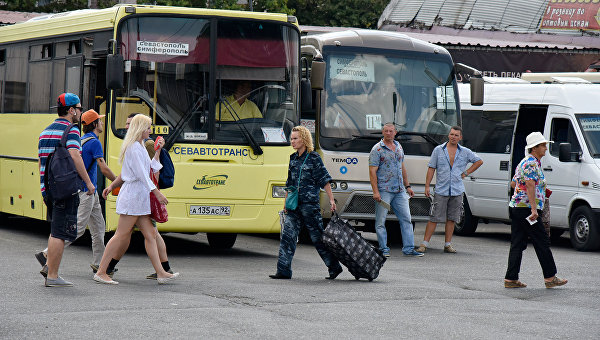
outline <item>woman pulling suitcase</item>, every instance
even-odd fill
[[[268,276],[274,279],[291,279],[292,275],[291,263],[296,249],[298,235],[303,224],[307,229],[313,243],[328,269],[329,275],[326,279],[335,279],[343,270],[337,258],[327,250],[322,241],[323,225],[319,202],[319,192],[322,187],[327,194],[332,212],[336,209],[335,203],[330,183],[331,178],[320,157],[314,150],[312,137],[308,129],[302,126],[293,127],[291,135],[291,144],[296,152],[290,155],[290,159],[286,184],[289,189],[286,196],[285,221],[280,243],[276,274]]]

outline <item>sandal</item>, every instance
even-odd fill
[[[514,281],[506,281],[505,279],[504,283],[504,287],[507,288],[524,288],[528,285],[518,280]]]
[[[545,287],[547,288],[551,288],[564,285],[569,281],[565,279],[561,279],[555,276],[554,277],[551,281],[545,281]]]

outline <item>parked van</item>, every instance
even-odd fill
[[[551,234],[555,237],[569,229],[572,246],[581,251],[600,249],[600,105],[597,98],[600,94],[600,84],[594,84],[592,78],[584,79],[572,73],[566,78],[558,74],[532,75],[537,83],[511,78],[486,78],[483,106],[471,106],[469,84],[458,84],[464,134],[463,144],[478,153],[485,163],[473,174],[464,180],[466,192],[464,220],[454,229],[458,235],[474,234],[480,219],[509,222],[508,205],[511,194],[510,181],[515,171],[515,167],[525,155],[525,136],[534,131],[540,131],[548,139],[555,142],[550,144],[547,154],[541,160],[548,187],[552,192],[550,199],[551,223]],[[600,73],[595,79],[600,80]]]

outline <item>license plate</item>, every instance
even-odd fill
[[[192,215],[209,215],[226,216],[230,216],[230,206],[201,206],[193,205],[191,206],[190,207],[189,214]]]

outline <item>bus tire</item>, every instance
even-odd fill
[[[209,245],[213,248],[220,249],[228,249],[232,248],[236,241],[237,235],[236,233],[207,233],[207,237]]]
[[[472,215],[466,196],[463,196],[464,207],[460,222],[455,224],[454,234],[461,236],[470,236],[474,234],[477,228],[478,222],[479,222],[479,218]]]
[[[307,228],[306,227],[302,227],[298,235],[298,243],[302,244],[311,245],[312,243],[312,241],[310,235]]]
[[[598,227],[595,214],[587,204],[576,208],[570,216],[570,238],[572,246],[579,251],[591,251],[600,248],[600,231]]]

